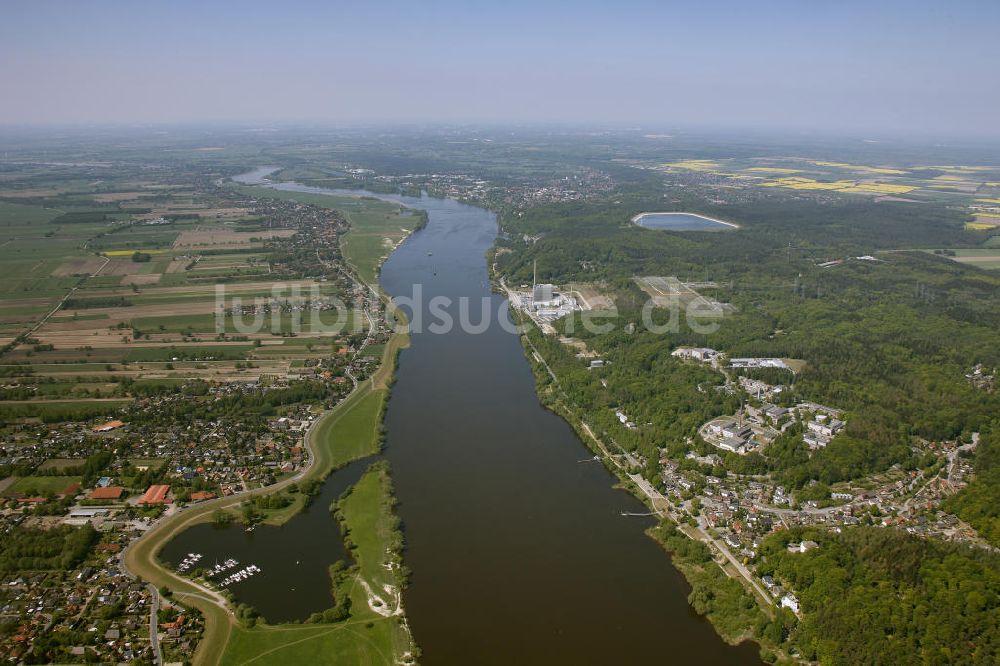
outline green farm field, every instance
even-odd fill
[[[81,482],[81,477],[75,476],[29,476],[18,479],[3,492],[7,496],[17,496],[21,495],[34,496],[38,495],[43,496],[58,494],[72,484]]]

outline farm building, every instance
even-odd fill
[[[126,424],[119,420],[113,420],[106,423],[93,427],[92,430],[94,432],[108,432],[122,427]]]
[[[140,505],[156,505],[166,503],[166,497],[170,489],[170,485],[151,485],[137,503]]]
[[[97,500],[118,500],[124,495],[124,488],[117,486],[109,486],[105,487],[99,487],[95,489],[89,494],[88,499]]]

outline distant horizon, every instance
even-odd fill
[[[417,4],[391,0],[375,5],[318,1],[201,3],[185,0],[169,3],[37,1],[7,3],[0,31],[0,88],[4,93],[0,125],[175,124],[529,124],[554,123],[750,128],[799,132],[934,136],[1000,137],[995,109],[1000,108],[1000,86],[994,72],[1000,49],[992,29],[1000,23],[1000,2],[969,0],[945,6],[923,0],[823,5],[782,0],[750,5],[732,0],[693,5],[635,0],[614,7],[592,0],[569,4],[513,0],[500,6],[443,1]]]
[[[68,132],[75,133],[97,130],[109,132],[136,132],[149,134],[174,132],[261,133],[398,131],[403,132],[463,131],[471,133],[510,132],[569,134],[591,133],[646,134],[650,140],[663,140],[665,147],[675,140],[736,136],[765,142],[769,140],[838,141],[887,146],[898,145],[902,146],[1000,148],[1000,130],[995,134],[974,134],[957,130],[952,132],[872,130],[845,128],[838,129],[797,126],[719,124],[707,125],[573,120],[557,121],[480,121],[470,120],[456,121],[405,119],[372,121],[296,120],[244,120],[203,119],[199,120],[98,122],[0,122],[0,134]]]

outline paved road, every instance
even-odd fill
[[[146,584],[151,593],[150,622],[150,638],[153,654],[153,662],[155,666],[160,666],[163,664],[162,653],[158,639],[158,625],[159,593],[155,586],[151,584]]]
[[[697,530],[702,537],[702,540],[713,544],[734,567],[751,585],[763,599],[770,600],[771,598],[767,592],[757,582],[753,575],[745,565],[735,558],[727,546],[721,541],[716,539],[709,534],[707,530],[708,526],[707,521],[702,515],[697,518],[698,524]]]

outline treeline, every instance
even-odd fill
[[[800,527],[767,536],[760,550],[759,574],[773,576],[777,582],[794,592],[799,600],[803,619],[788,639],[806,659],[824,664],[995,664],[1000,647],[1000,557],[979,549],[918,538],[894,529],[861,526],[838,533]],[[787,543],[813,539],[820,547],[804,553],[789,553]]]
[[[728,469],[737,473],[758,475],[772,473],[778,483],[794,488],[803,487],[814,479],[828,485],[900,463],[915,468],[907,430],[869,428],[862,415],[850,417],[848,430],[823,449],[812,453],[801,439],[801,428],[793,428],[760,453],[742,456],[713,448],[698,438],[697,428],[712,418],[735,413],[741,402],[740,396],[716,389],[724,378],[706,365],[679,361],[669,354],[675,346],[686,343],[684,336],[663,335],[637,329],[632,335],[620,330],[595,337],[576,328],[575,334],[599,352],[607,364],[601,369],[590,370],[575,355],[575,350],[533,328],[528,335],[559,378],[559,391],[565,391],[574,407],[583,410],[587,422],[600,435],[627,450],[641,454],[647,461],[646,477],[655,484],[661,483],[657,462],[664,448],[672,459],[683,462],[687,451],[721,454]],[[621,409],[637,426],[635,430],[624,429],[615,413]],[[797,388],[788,392],[785,403],[806,397],[817,399],[816,394],[804,394]],[[551,399],[546,390],[550,382],[544,372],[540,377],[543,400]]]
[[[109,296],[105,297],[99,297],[83,298],[71,297],[66,299],[61,306],[63,310],[78,309],[107,308],[132,306],[132,302],[123,296]]]

